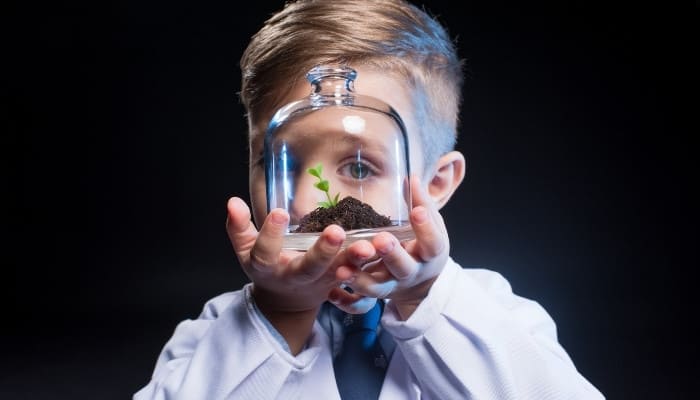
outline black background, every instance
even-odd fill
[[[0,399],[125,399],[147,383],[160,350],[179,320],[196,317],[207,299],[246,283],[224,231],[226,199],[234,194],[247,198],[245,119],[237,98],[239,78],[238,60],[248,39],[282,2],[218,3],[132,1],[81,3],[56,2],[12,4],[4,17],[3,131],[2,142],[4,217],[2,349],[0,360]],[[427,0],[424,5],[450,28],[468,65],[459,149],[468,157],[468,177],[443,212],[450,231],[454,257],[464,265],[495,269],[509,279],[516,293],[539,301],[557,321],[560,340],[584,375],[609,398],[684,398],[699,368],[685,361],[697,349],[691,327],[698,315],[690,296],[697,240],[690,188],[697,185],[695,149],[688,138],[697,132],[697,7],[676,11],[663,3],[521,2],[455,3]]]

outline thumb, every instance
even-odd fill
[[[249,208],[243,200],[237,197],[231,197],[227,203],[227,209],[226,230],[234,250],[242,265],[247,265],[250,257],[250,252],[258,236],[258,232],[251,219],[251,213]]]

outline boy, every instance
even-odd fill
[[[242,76],[241,98],[247,112],[250,146],[250,209],[239,197],[228,201],[227,231],[239,261],[252,283],[208,301],[198,319],[182,321],[162,351],[150,382],[134,395],[134,399],[417,399],[598,399],[604,397],[581,375],[557,340],[555,323],[538,304],[513,294],[507,281],[495,271],[461,268],[449,255],[450,243],[439,209],[448,201],[465,176],[464,156],[454,150],[462,80],[461,62],[443,26],[419,9],[400,0],[384,1],[300,1],[289,3],[269,20],[252,39],[241,60]],[[263,138],[268,122],[278,107],[309,95],[304,73],[319,64],[346,64],[359,72],[354,91],[387,102],[403,117],[410,145],[411,183],[413,206],[409,216],[416,238],[403,244],[386,232],[341,249],[346,233],[336,225],[327,226],[307,252],[282,251],[282,240],[291,216],[279,208],[267,213],[265,179],[262,160]],[[337,311],[376,318],[365,326],[374,336],[361,346],[341,331],[356,320]],[[341,356],[362,354],[368,347],[375,365],[357,366],[346,374],[347,362],[338,362]],[[381,323],[374,329],[382,310]]]

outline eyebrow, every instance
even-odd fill
[[[351,145],[364,145],[372,150],[376,150],[383,153],[387,153],[391,151],[390,147],[386,145],[386,143],[382,141],[368,139],[367,135],[350,135],[344,134],[341,140],[342,142],[347,143]]]

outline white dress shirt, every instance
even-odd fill
[[[400,321],[389,300],[382,318],[382,326],[396,341],[395,347],[378,400],[431,399],[439,400],[488,399],[531,399],[535,400],[586,399],[604,399],[603,395],[578,372],[569,356],[557,341],[555,322],[538,303],[513,294],[509,283],[497,272],[484,269],[464,269],[450,259],[431,289],[429,294],[407,321]],[[220,399],[253,400],[279,399],[340,400],[335,381],[329,337],[317,321],[314,326],[307,347],[295,357],[289,353],[255,310],[248,283],[242,290],[222,294],[208,301],[198,319],[181,321],[159,355],[151,381],[133,396],[133,400],[177,399],[188,400],[216,400]]]

